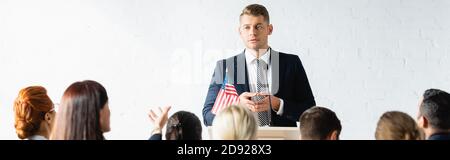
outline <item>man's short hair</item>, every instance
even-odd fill
[[[337,131],[339,136],[341,129],[342,129],[340,121],[334,112],[326,108],[322,107],[317,107],[317,106],[311,108],[307,110],[301,115],[300,120],[300,130],[301,138],[304,139],[323,140],[327,138],[333,131]]]
[[[257,4],[252,4],[247,6],[246,6],[243,10],[240,16],[241,18],[244,15],[259,16],[263,16],[265,21],[268,23],[270,23],[270,20],[268,11],[263,5]]]
[[[429,125],[437,129],[450,129],[450,94],[444,91],[437,89],[429,89],[424,92],[423,96],[423,100],[420,106],[420,114],[425,117],[428,121]]]

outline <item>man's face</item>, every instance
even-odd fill
[[[241,38],[246,46],[247,48],[256,50],[263,49],[267,49],[268,47],[268,36],[272,34],[273,26],[264,20],[264,17],[262,16],[242,15],[240,19],[240,24],[239,31]]]

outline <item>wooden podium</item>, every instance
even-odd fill
[[[300,135],[298,127],[259,127],[258,130],[257,135],[257,139],[260,140],[299,140]]]
[[[298,127],[259,127],[257,133],[257,140],[299,140],[300,135]],[[207,128],[208,131],[209,139],[212,139],[212,128],[210,127]]]

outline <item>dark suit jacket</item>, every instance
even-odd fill
[[[434,134],[429,137],[428,140],[450,140],[450,133],[436,133],[438,134]]]
[[[281,116],[277,115],[272,109],[271,117],[272,119],[271,126],[296,126],[296,121],[298,121],[301,114],[310,107],[315,106],[315,100],[309,84],[307,76],[300,60],[298,56],[294,55],[277,52],[271,49],[270,62],[272,69],[272,94],[277,97],[283,99],[284,103],[283,112]],[[240,54],[227,59],[218,61],[209,87],[203,110],[203,118],[205,126],[211,126],[215,116],[211,111],[225,76],[227,77],[229,83],[234,85],[239,95],[244,92],[249,92],[248,77],[245,55],[244,52]]]
[[[158,133],[160,134],[154,134],[148,139],[151,140],[162,140],[162,134]]]

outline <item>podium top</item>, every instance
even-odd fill
[[[260,140],[299,140],[300,135],[299,128],[297,127],[259,127],[258,130],[257,135],[257,139]]]
[[[257,136],[257,140],[299,140],[300,135],[299,128],[297,127],[258,127]],[[209,138],[212,139],[212,128],[210,125],[207,130],[208,130]]]

